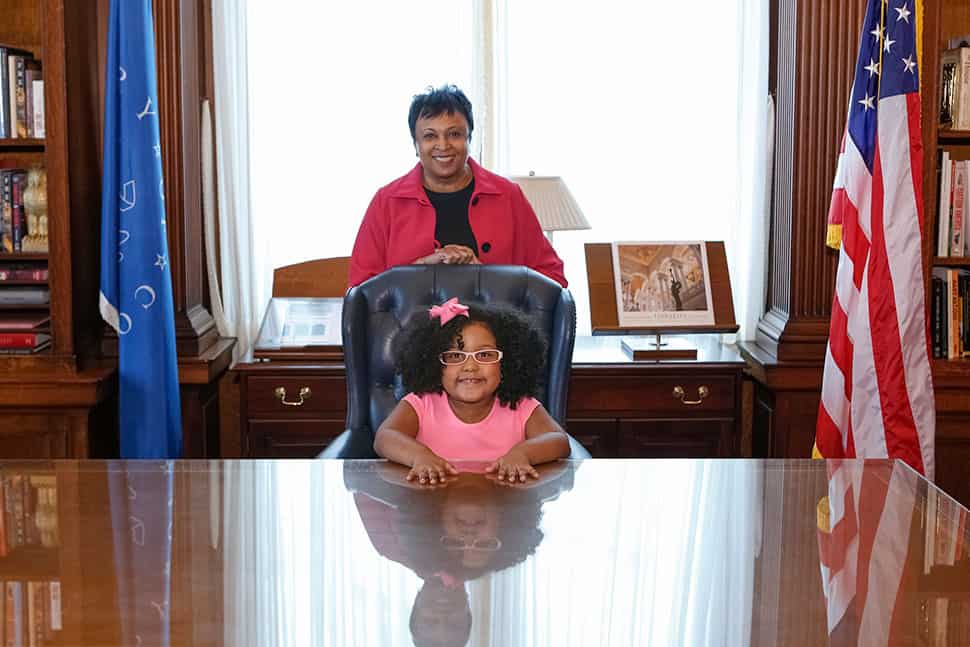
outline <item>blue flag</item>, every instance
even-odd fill
[[[124,458],[178,458],[181,454],[181,422],[172,290],[165,222],[165,213],[151,0],[112,0],[107,53],[102,208],[100,310],[103,317],[117,332],[119,343],[120,454]]]

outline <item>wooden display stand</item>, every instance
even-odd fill
[[[633,328],[620,326],[616,300],[615,278],[613,268],[612,247],[611,243],[586,243],[585,248],[591,319],[591,330],[594,335],[611,334],[639,334],[648,333],[656,336],[656,340],[638,339],[624,340],[623,345],[625,351],[635,360],[684,359],[696,359],[696,349],[685,342],[671,342],[667,348],[660,340],[661,333],[735,333],[739,328],[735,319],[729,274],[724,243],[707,241],[705,245],[711,289],[712,304],[715,322],[710,326],[670,326],[663,328]]]

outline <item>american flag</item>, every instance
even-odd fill
[[[848,461],[828,460],[828,495],[820,501],[818,508],[818,541],[822,586],[826,601],[826,614],[830,646],[907,644],[914,628],[909,625],[909,605],[897,605],[908,570],[914,568],[914,555],[911,550],[917,542],[910,537],[916,506],[919,479],[913,471],[900,463]]]
[[[841,242],[816,434],[816,451],[823,457],[900,458],[932,480],[934,471],[935,410],[929,355],[922,262],[922,156],[915,0],[868,0],[846,127],[839,158],[829,216],[830,232],[842,230],[834,243]]]

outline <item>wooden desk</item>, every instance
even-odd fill
[[[438,644],[494,644],[514,646],[672,644],[829,645],[827,625],[837,625],[823,592],[820,563],[841,565],[832,571],[846,582],[869,581],[862,636],[891,635],[882,645],[963,645],[970,629],[970,543],[965,510],[905,466],[883,461],[801,461],[561,461],[540,466],[540,480],[513,488],[468,471],[437,490],[419,489],[404,482],[404,468],[379,461],[71,461],[0,463],[7,484],[27,481],[32,489],[56,490],[56,512],[40,496],[38,508],[22,511],[28,541],[0,555],[0,570],[8,596],[6,636],[19,626],[26,645],[400,645],[445,628],[452,640],[426,641]],[[826,475],[837,466],[860,510],[858,535],[819,532],[819,510],[839,489]],[[42,546],[29,528],[41,519],[57,532]],[[11,618],[10,592],[24,614]],[[46,637],[28,642],[28,632]]]
[[[633,362],[621,349],[619,336],[578,337],[574,351],[567,412],[567,430],[596,457],[731,457],[740,455],[740,401],[743,360],[734,348],[719,343],[718,336],[691,336],[699,345],[697,360],[667,360],[655,362]],[[247,457],[314,457],[343,429],[347,410],[344,365],[273,360],[260,362],[244,361],[233,367],[240,380],[240,455]],[[309,396],[298,406],[300,390],[309,388]],[[276,393],[282,387],[290,404],[283,404]],[[704,399],[698,396],[702,386],[708,391]],[[674,393],[678,386],[683,392],[682,398]],[[224,452],[226,458],[240,457]]]

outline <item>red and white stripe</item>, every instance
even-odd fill
[[[828,495],[829,529],[820,528],[818,539],[823,591],[826,598],[827,625],[831,645],[890,645],[898,643],[898,629],[905,620],[900,614],[906,614],[909,606],[897,603],[904,590],[901,585],[907,565],[912,563],[910,530],[916,505],[917,479],[908,468],[898,463],[893,465],[889,474],[880,469],[857,462],[830,461],[828,472]]]
[[[934,472],[935,409],[929,356],[922,267],[922,200],[921,191],[922,151],[918,94],[893,96],[879,101],[879,127],[872,175],[850,137],[844,138],[830,209],[841,214],[842,236],[815,444],[823,457],[900,458],[932,480]]]

